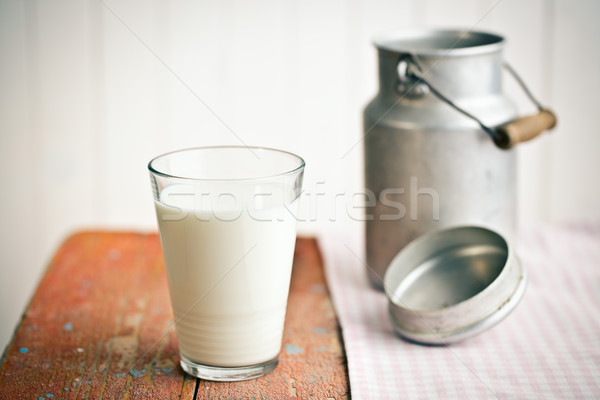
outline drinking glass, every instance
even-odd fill
[[[222,146],[185,149],[158,156],[148,164],[168,281],[182,368],[191,375],[210,380],[231,381],[250,379],[269,373],[276,367],[281,345],[296,235],[296,216],[305,163],[302,158],[284,151],[259,147]]]

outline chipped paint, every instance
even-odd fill
[[[325,293],[325,286],[321,284],[312,284],[310,288],[311,292],[320,294]]]
[[[311,331],[317,334],[321,335],[325,335],[328,333],[328,329],[325,327],[311,327]]]
[[[133,369],[129,371],[129,373],[130,375],[137,378],[143,377],[146,373],[146,369],[136,370],[138,369]]]
[[[290,354],[293,355],[302,353],[304,350],[302,347],[296,346],[292,344],[286,344],[285,347],[286,351]]]
[[[138,340],[137,336],[129,335],[131,336],[118,336],[110,339],[106,344],[107,351],[112,351],[113,354],[119,356],[119,358],[116,364],[118,369],[122,370],[127,367],[130,367],[135,360],[135,356],[138,345]]]

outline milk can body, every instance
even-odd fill
[[[491,227],[510,236],[514,232],[516,171],[516,156],[514,150],[500,150],[477,124],[435,96],[423,84],[403,78],[407,57],[416,61],[422,75],[433,86],[459,106],[492,126],[516,118],[516,109],[502,92],[502,57],[503,37],[481,32],[410,30],[389,33],[376,40],[379,58],[379,93],[364,109],[364,137],[365,187],[369,204],[366,211],[366,250],[369,279],[375,287],[382,288],[382,278],[393,257],[412,240],[434,229],[454,225],[476,224]]]

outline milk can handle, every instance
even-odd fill
[[[558,122],[554,112],[544,107],[536,99],[521,78],[511,66],[507,63],[502,64],[505,68],[514,78],[529,98],[538,108],[538,114],[520,117],[514,120],[493,128],[485,124],[478,118],[457,105],[434,87],[421,75],[422,69],[414,55],[408,55],[408,61],[403,57],[398,64],[404,63],[403,68],[403,72],[409,77],[413,84],[410,90],[415,90],[420,84],[424,84],[435,96],[452,107],[459,112],[478,123],[482,129],[489,135],[497,146],[502,149],[509,149],[518,143],[524,142],[533,139],[545,131],[554,128]],[[415,68],[410,68],[409,62],[417,67]]]

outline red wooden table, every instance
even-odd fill
[[[58,250],[43,278],[12,340],[3,354],[0,373],[0,399],[107,399],[278,398],[336,398],[349,398],[347,372],[338,324],[325,282],[320,254],[315,240],[301,238],[297,240],[280,364],[274,372],[258,379],[231,383],[209,382],[186,375],[180,367],[164,266],[158,235],[116,232],[83,232],[71,236]]]

